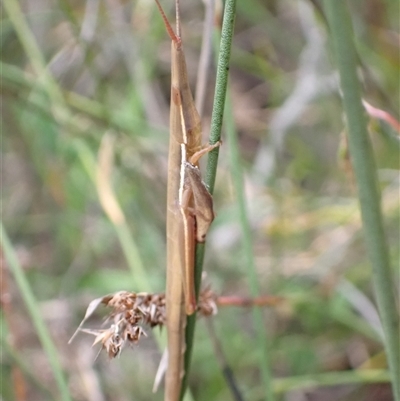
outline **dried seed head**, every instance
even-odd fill
[[[218,311],[217,306],[216,300],[217,298],[216,294],[211,290],[210,286],[205,287],[200,293],[199,297],[198,310],[199,314],[206,317],[216,315]]]
[[[142,326],[149,326],[153,328],[158,326],[162,328],[166,320],[166,306],[164,294],[134,293],[125,291],[121,291],[114,294],[110,294],[95,300],[90,303],[86,312],[85,317],[79,326],[77,330],[96,336],[93,345],[100,343],[107,353],[110,358],[116,358],[121,352],[126,343],[136,345],[142,336],[147,336]],[[106,318],[106,322],[113,321],[109,328],[100,330],[83,329],[82,326],[86,321],[94,312],[101,303],[112,310]],[[209,287],[202,291],[199,298],[198,309],[199,314],[203,316],[215,315],[217,313],[216,296]]]

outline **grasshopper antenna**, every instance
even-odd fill
[[[180,1],[176,0],[176,5],[177,19],[176,21],[177,33],[176,35],[174,31],[166,16],[166,15],[159,1],[160,0],[155,0],[156,3],[162,17],[168,34],[173,42],[175,42],[177,46],[181,45],[180,31],[179,10],[179,2]]]
[[[176,34],[180,39],[181,37],[181,33],[180,16],[180,5],[179,0],[176,0]]]

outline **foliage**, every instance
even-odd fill
[[[109,363],[105,354],[98,355],[91,338],[80,333],[71,345],[66,345],[92,300],[118,291],[163,293],[165,282],[165,213],[169,102],[170,42],[152,1],[120,2],[49,2],[4,0],[2,20],[1,100],[2,104],[2,220],[18,263],[35,299],[36,312],[40,314],[55,345],[55,358],[60,363],[72,400],[162,399],[162,391],[150,394],[162,351],[151,336]],[[335,64],[328,45],[330,32],[318,2],[288,2],[251,0],[238,3],[231,59],[228,103],[214,192],[216,219],[208,236],[204,264],[205,280],[217,294],[247,297],[251,295],[248,250],[250,245],[260,294],[277,296],[282,301],[258,311],[256,323],[249,308],[221,306],[214,322],[216,334],[245,401],[265,399],[256,326],[266,330],[275,399],[311,394],[316,399],[379,400],[391,400],[382,329],[375,303],[371,269],[364,243],[356,187],[349,156]],[[21,392],[27,391],[31,401],[62,399],[54,378],[57,362],[50,364],[39,340],[41,335],[24,305],[24,299],[8,258],[2,269],[2,333],[1,398],[19,401]],[[397,23],[398,3],[371,0],[351,3],[351,7],[363,100],[399,120]],[[395,292],[399,294],[399,138],[390,122],[374,116],[368,120],[381,193],[386,236]],[[210,332],[202,318],[197,325],[189,384],[194,400],[230,400],[230,396]],[[201,2],[182,2],[183,41],[188,61],[190,79],[194,87],[200,50],[203,11]],[[216,54],[207,80],[203,124],[206,142],[210,130]],[[249,231],[243,231],[243,214],[237,204],[242,194]],[[92,327],[101,328],[101,312],[87,323]],[[237,174],[243,174],[243,187],[237,186]],[[233,161],[232,146],[239,150]],[[231,128],[236,139],[226,136]],[[3,254],[8,257],[3,236]]]

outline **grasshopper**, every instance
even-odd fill
[[[196,109],[188,81],[186,63],[180,34],[179,1],[176,0],[176,34],[173,30],[158,0],[155,0],[162,16],[167,31],[172,41],[171,46],[171,86],[170,131],[168,172],[167,209],[167,281],[166,285],[167,341],[168,360],[165,383],[165,401],[178,401],[180,395],[182,378],[184,373],[183,358],[185,350],[185,342],[184,331],[186,324],[186,315],[192,315],[196,310],[196,299],[194,283],[194,274],[195,252],[196,243],[204,242],[209,227],[214,218],[212,197],[202,181],[198,163],[199,159],[206,153],[220,145],[220,143],[202,146],[202,133],[200,117]]]

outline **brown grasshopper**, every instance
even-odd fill
[[[185,347],[184,331],[186,323],[186,316],[194,313],[196,309],[196,300],[194,284],[195,247],[197,242],[204,242],[209,227],[214,218],[212,198],[201,178],[198,162],[203,155],[221,144],[202,146],[202,133],[200,117],[196,109],[188,81],[186,63],[180,33],[179,10],[179,1],[176,0],[176,34],[173,30],[158,0],[155,0],[162,16],[168,33],[172,41],[171,48],[171,96],[170,119],[170,134],[168,174],[167,209],[167,278],[166,301],[168,349],[168,362],[166,376],[165,401],[177,401],[180,395],[182,378],[184,373],[183,358]]]

